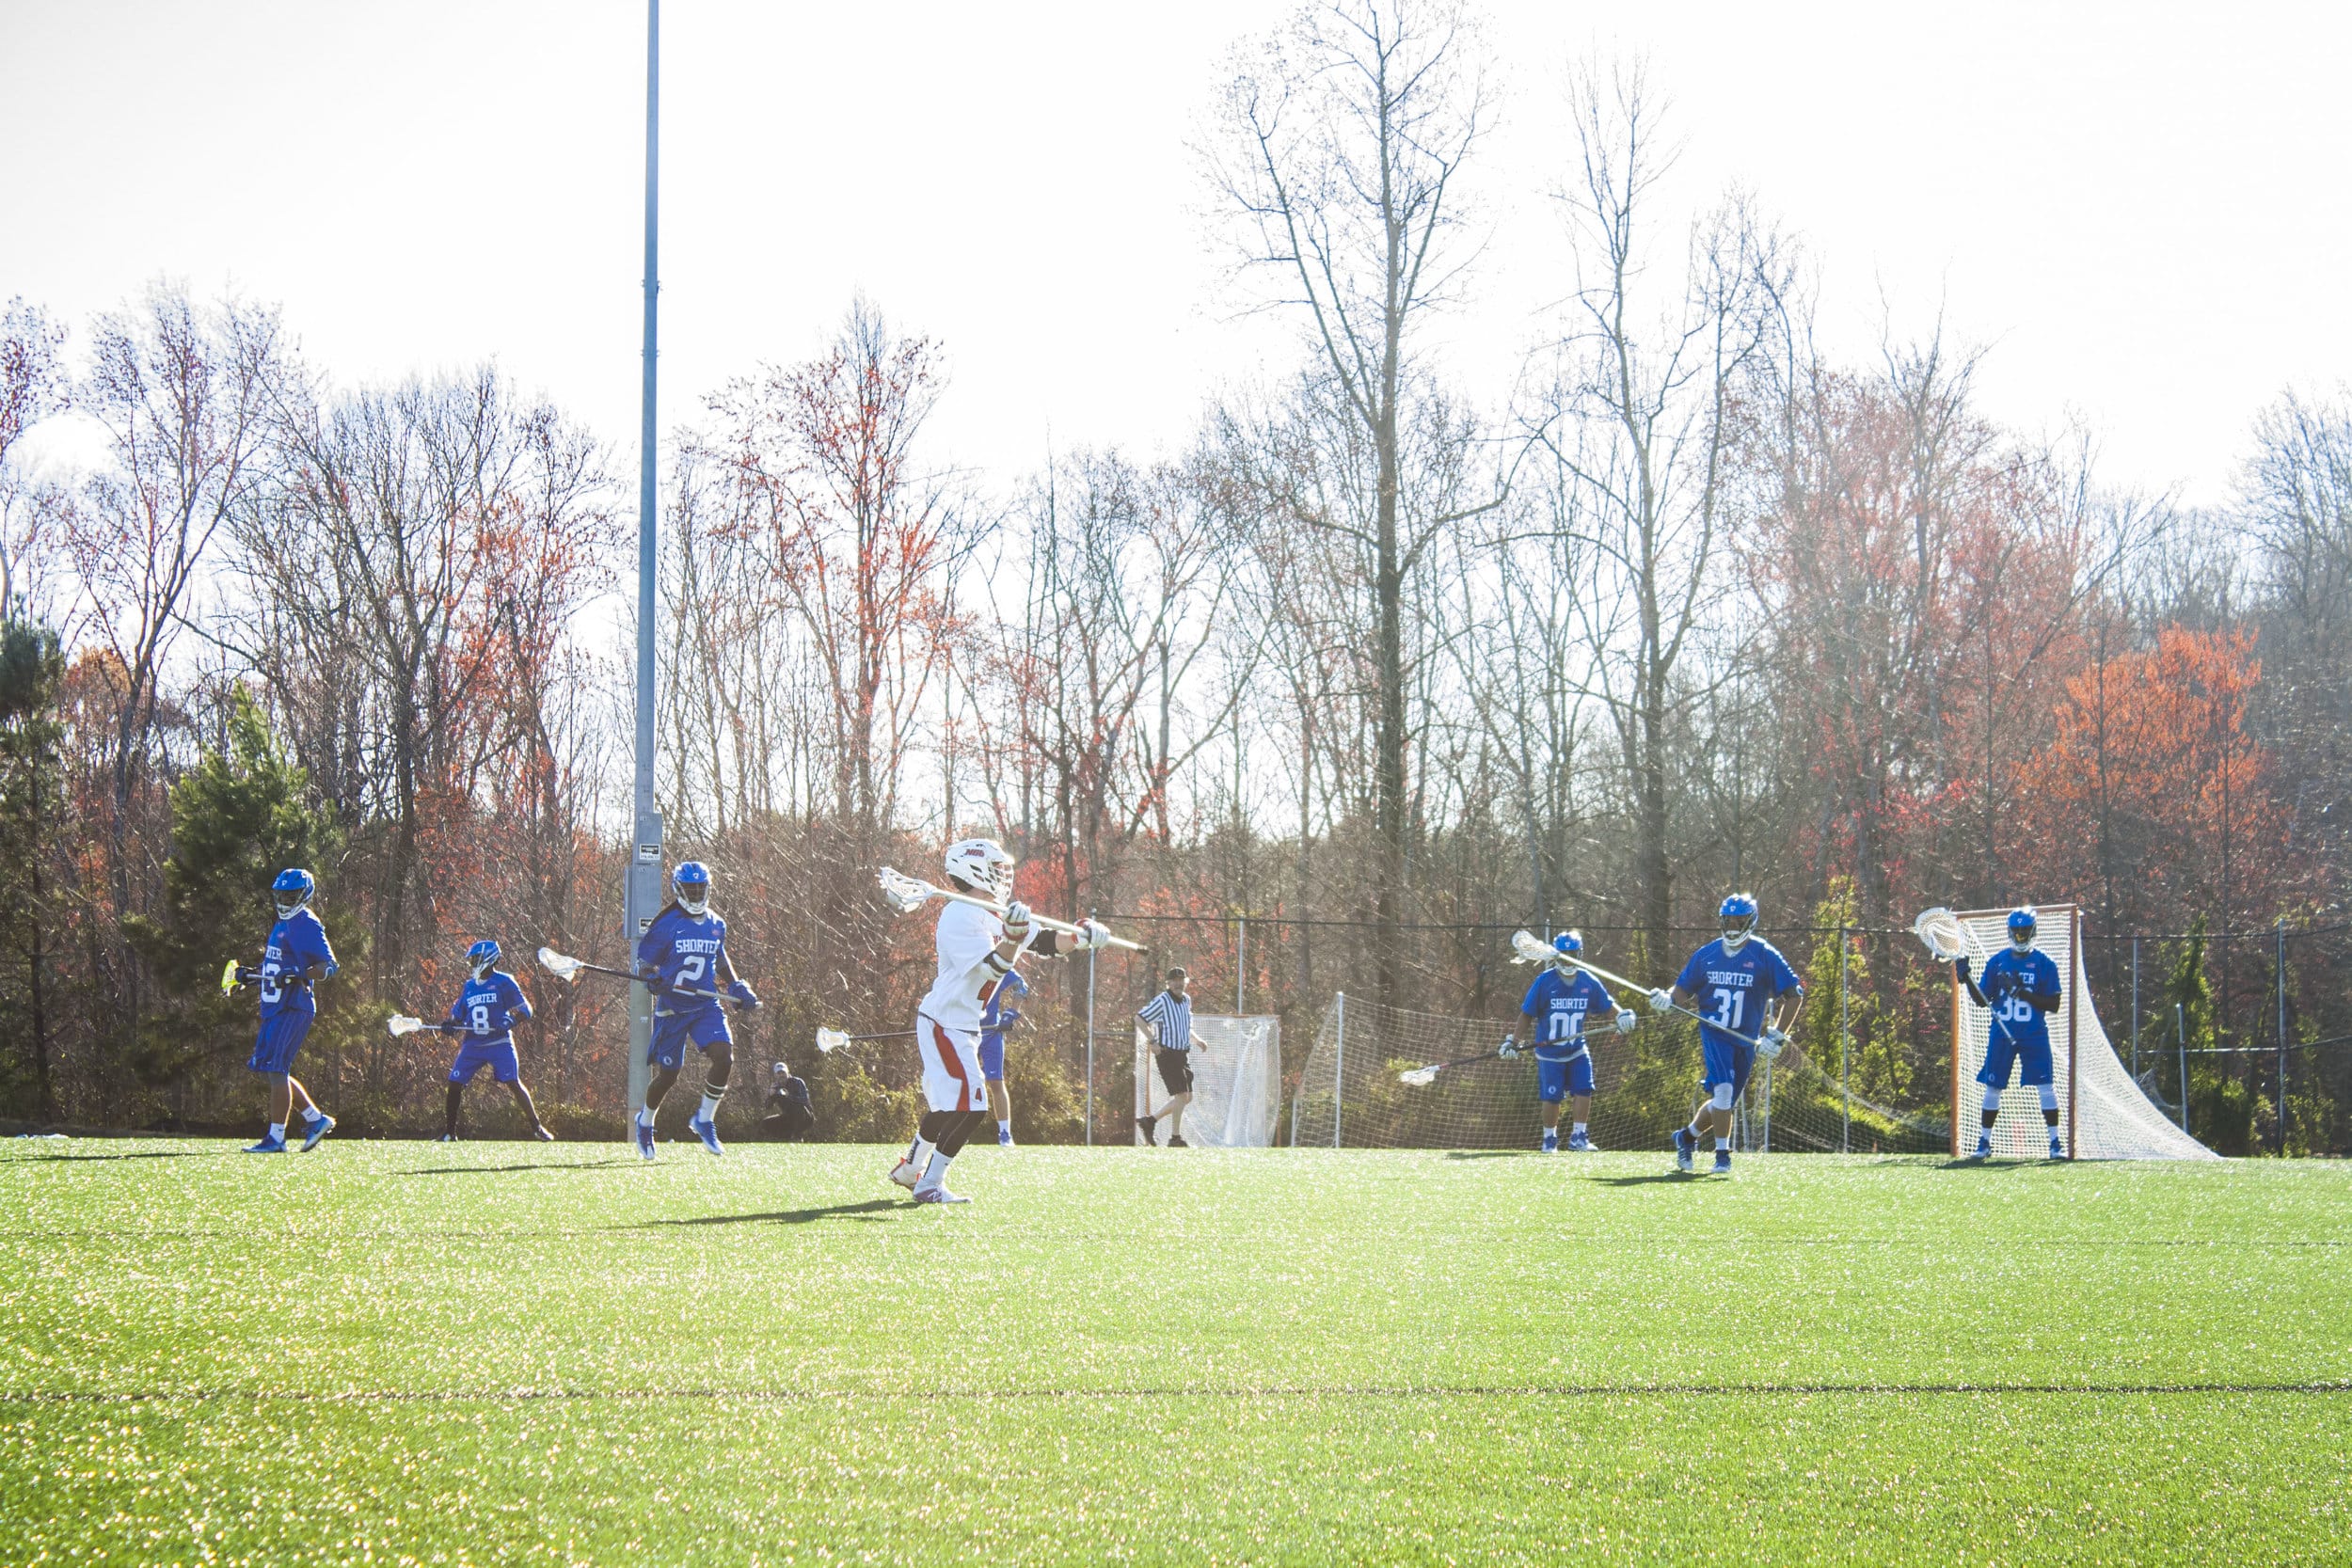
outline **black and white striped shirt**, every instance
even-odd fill
[[[1181,999],[1165,990],[1150,1000],[1136,1014],[1138,1020],[1155,1027],[1161,1048],[1178,1051],[1188,1051],[1191,1045],[1190,1037],[1191,1007],[1188,996]]]

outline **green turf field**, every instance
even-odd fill
[[[1954,1166],[1938,1160],[1748,1159],[1733,1181],[1671,1179],[1661,1157],[974,1148],[958,1166],[969,1208],[914,1210],[882,1182],[882,1149],[665,1147],[655,1167],[609,1147],[329,1143],[313,1155],[248,1159],[226,1142],[17,1141],[0,1153],[0,1560],[12,1563],[1118,1561],[1888,1560],[1934,1561],[2352,1560],[2352,1165]]]

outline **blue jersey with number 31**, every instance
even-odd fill
[[[658,1016],[688,1015],[719,1006],[709,998],[674,994],[678,990],[717,991],[723,988],[717,974],[724,953],[725,923],[722,917],[707,911],[701,917],[691,916],[675,904],[664,909],[639,942],[637,953],[640,968],[655,970],[653,1010]]]
[[[1751,936],[1736,953],[1726,952],[1720,939],[1695,951],[1677,979],[1677,986],[1696,995],[1705,1031],[1726,1044],[1736,1045],[1754,1040],[1764,1027],[1774,998],[1802,985],[1800,979],[1778,950],[1758,937]]]

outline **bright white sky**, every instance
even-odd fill
[[[1664,0],[1606,13],[1551,3],[1500,6],[1490,29],[1509,96],[1480,186],[1491,236],[1473,298],[1447,325],[1454,370],[1480,402],[1498,404],[1565,284],[1559,226],[1542,193],[1559,179],[1561,67],[1586,49],[1647,54],[1685,148],[1677,197],[1694,201],[1739,182],[1804,243],[1819,268],[1825,341],[1849,357],[1874,353],[1883,319],[1911,334],[1942,314],[1951,336],[1990,349],[1981,381],[1986,411],[2029,432],[2091,428],[2110,483],[2224,498],[2254,413],[2290,384],[2328,391],[2351,375],[2352,131],[2339,71],[2352,53],[2352,8],[2319,6],[1853,5]],[[1275,25],[1288,8],[1269,3],[823,6],[756,0],[671,0],[664,21],[664,428],[727,375],[813,352],[862,288],[900,325],[939,337],[954,367],[940,450],[1001,486],[1056,445],[1173,446],[1218,388],[1290,358],[1285,327],[1238,316],[1192,153],[1234,40]],[[633,452],[638,376],[644,7],[616,0],[0,0],[0,286],[77,321],[163,273],[280,302],[309,353],[347,377],[497,359]]]

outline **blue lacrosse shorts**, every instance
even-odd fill
[[[454,1085],[468,1085],[484,1066],[491,1069],[495,1082],[504,1084],[519,1082],[519,1068],[516,1048],[511,1039],[495,1042],[477,1042],[469,1040],[463,1044],[448,1075],[448,1082]]]
[[[1996,1028],[1993,1030],[1985,1061],[1975,1079],[1979,1085],[1996,1088],[2008,1088],[2013,1068],[2022,1065],[2021,1084],[2026,1087],[2055,1085],[2053,1050],[2046,1037],[2019,1044]]]
[[[978,1053],[984,1081],[994,1083],[1003,1081],[1005,1076],[1005,1046],[1003,1034],[999,1032],[985,1032],[981,1037]]]
[[[1753,1069],[1755,1058],[1754,1047],[1702,1027],[1703,1065],[1702,1086],[1709,1090],[1726,1082],[1732,1085],[1735,1100],[1743,1093]]]
[[[310,1028],[314,1015],[290,1009],[262,1020],[258,1032],[256,1044],[247,1065],[248,1070],[266,1074],[287,1074]]]
[[[1589,1050],[1581,1050],[1572,1057],[1557,1061],[1536,1055],[1539,1102],[1557,1103],[1565,1096],[1589,1097],[1594,1093],[1594,1076]]]
[[[682,1068],[685,1050],[690,1039],[697,1050],[707,1051],[717,1044],[732,1044],[732,1036],[723,1011],[715,1004],[690,1013],[654,1014],[653,1031],[648,1050],[648,1061],[664,1069],[675,1070]]]

